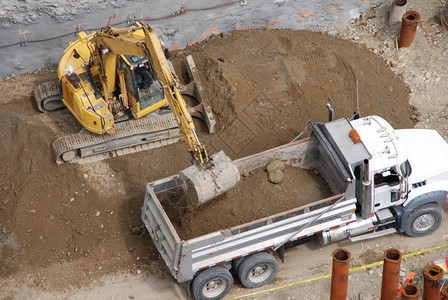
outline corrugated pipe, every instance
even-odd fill
[[[424,276],[423,296],[423,300],[440,300],[440,295],[441,281],[444,275],[444,270],[440,267],[436,265],[429,265],[425,267],[423,274]]]
[[[399,47],[409,47],[412,43],[414,40],[416,34],[417,26],[421,18],[419,13],[415,11],[408,11],[403,15],[402,20],[402,22],[399,41]]]
[[[444,300],[448,300],[448,286],[446,283],[442,288],[441,293],[441,298],[439,299]]]
[[[420,291],[419,287],[416,284],[412,283],[407,283],[403,285],[402,292],[401,300],[418,300],[420,295]],[[395,299],[397,298],[395,294]],[[384,300],[383,297],[382,300]]]
[[[350,252],[344,249],[337,249],[332,252],[333,262],[331,282],[331,289],[330,300],[346,300],[347,298],[348,277],[349,263],[351,256]]]
[[[398,249],[394,248],[390,248],[385,251],[383,256],[384,258],[381,295],[381,300],[396,300],[397,296],[399,280],[400,267],[402,258],[402,254]]]
[[[393,0],[392,5],[389,17],[388,25],[391,26],[395,25],[401,21],[403,16],[406,11],[407,5],[407,0]]]

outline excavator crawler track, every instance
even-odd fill
[[[60,92],[60,85],[59,80],[54,80],[39,84],[34,90],[34,96],[38,110],[42,112],[46,111],[50,111],[65,107],[61,99]]]
[[[66,162],[75,163],[84,163],[97,161],[113,157],[129,154],[160,147],[175,143],[181,140],[182,136],[179,129],[175,116],[171,113],[156,115],[150,115],[141,119],[122,122],[116,124],[117,133],[112,135],[99,135],[86,131],[82,131],[78,133],[60,137],[53,142],[52,147],[55,157],[56,163],[61,164]]]

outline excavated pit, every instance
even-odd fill
[[[153,150],[116,158],[85,166],[67,164],[59,166],[53,162],[50,145],[57,136],[79,130],[79,125],[67,110],[43,114],[38,111],[32,98],[33,89],[37,83],[57,78],[53,69],[0,80],[0,124],[2,128],[0,135],[0,191],[1,195],[0,210],[0,278],[4,280],[10,278],[29,284],[31,274],[46,274],[45,285],[39,287],[54,292],[87,285],[106,274],[141,271],[156,274],[166,274],[166,267],[144,229],[140,216],[146,183],[178,173],[191,164],[184,143],[179,143]],[[210,154],[222,150],[233,159],[259,152],[291,141],[304,127],[308,120],[324,122],[329,118],[325,103],[330,102],[335,109],[335,118],[352,117],[358,96],[361,115],[379,114],[397,128],[414,127],[410,117],[414,109],[408,105],[408,91],[400,78],[394,75],[385,62],[363,46],[315,32],[283,30],[249,30],[220,35],[172,54],[172,60],[181,79],[187,82],[182,66],[187,55],[192,54],[205,82],[207,99],[211,104],[217,120],[217,134],[207,135],[205,126],[197,121],[198,133]],[[266,181],[264,170],[244,178],[244,190],[266,191],[266,199],[271,199],[268,205],[239,187],[226,194],[237,201],[221,201],[214,215],[234,217],[240,223],[259,218],[264,214],[291,208],[283,199],[283,193],[294,193],[294,187],[304,187],[296,182],[279,190]],[[186,217],[182,225],[187,237],[197,235],[203,227],[220,229],[222,224],[214,224],[219,219],[212,215],[206,216],[199,210]],[[314,199],[321,199],[316,190],[311,189]],[[294,180],[295,174],[284,177]],[[299,176],[315,176],[307,173]]]

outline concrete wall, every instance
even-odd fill
[[[284,28],[329,31],[339,24],[347,24],[357,19],[361,13],[379,5],[386,0],[248,0],[244,1],[226,0],[150,0],[118,0],[114,1],[96,0],[55,0],[51,1],[13,0],[3,0],[0,10],[0,57],[2,64],[0,71],[0,78],[13,74],[22,74],[56,65],[62,53],[70,41],[76,40],[75,31],[78,26],[89,32],[110,25],[125,27],[127,19],[132,16],[137,20],[142,20],[155,28],[166,46],[173,49],[183,48],[192,43],[203,40],[213,34],[247,28]]]

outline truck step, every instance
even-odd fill
[[[383,224],[388,223],[391,221],[395,221],[395,218],[390,209],[391,208],[387,208],[376,212],[376,215],[379,221],[379,223]]]
[[[397,232],[395,228],[390,228],[388,229],[387,229],[370,233],[357,236],[349,238],[351,242],[354,242],[361,241],[373,238],[384,236],[395,233]]]

